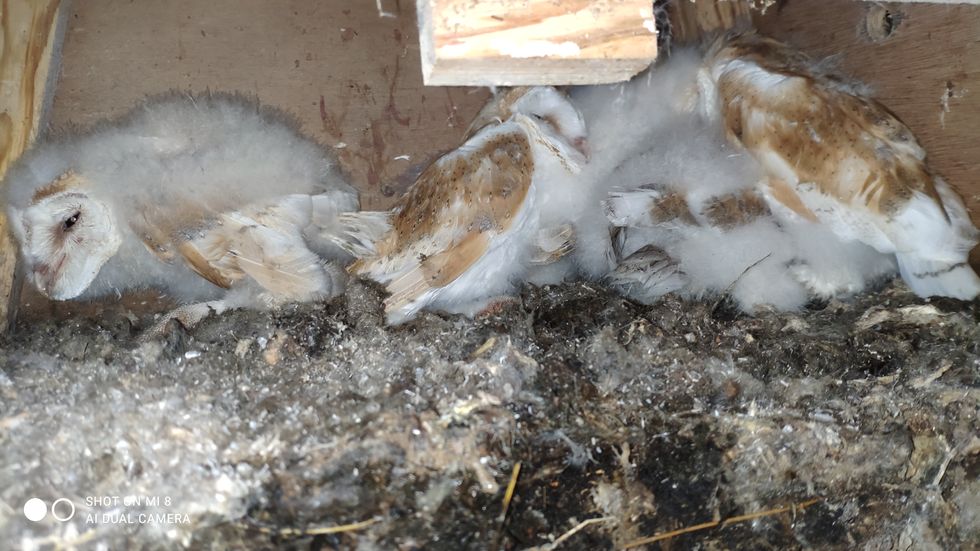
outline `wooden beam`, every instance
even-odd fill
[[[0,55],[0,179],[4,175],[8,167],[29,145],[40,130],[53,86],[57,56],[64,25],[59,15],[63,9],[63,0],[5,0],[0,9],[0,32],[2,36]],[[6,330],[13,318],[19,285],[15,284],[17,249],[10,236],[4,210],[0,208],[0,331]]]
[[[426,85],[480,85],[591,84],[626,80],[648,66],[657,56],[656,31],[651,0],[526,0],[519,2],[504,0],[418,0],[417,4],[423,76]]]

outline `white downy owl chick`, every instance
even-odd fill
[[[628,83],[613,86],[582,88],[571,95],[590,125],[590,140],[595,150],[607,152],[603,158],[596,154],[589,166],[610,193],[604,204],[611,222],[620,229],[615,245],[620,263],[607,277],[609,284],[633,299],[650,304],[668,292],[690,297],[729,294],[743,311],[753,312],[761,308],[797,309],[815,297],[845,296],[863,290],[868,283],[894,273],[894,261],[864,245],[845,243],[828,230],[808,221],[787,222],[776,219],[756,188],[761,169],[751,156],[727,144],[719,124],[691,116],[701,55],[693,50],[675,49],[670,57]]]
[[[904,281],[920,296],[946,296],[972,300],[980,291],[980,279],[966,260],[980,235],[970,220],[963,201],[947,183],[931,171],[925,160],[926,154],[908,128],[885,107],[840,78],[824,74],[808,56],[780,42],[749,32],[723,35],[710,47],[698,79],[703,111],[710,117],[721,120],[729,139],[742,146],[762,165],[768,181],[761,188],[772,209],[784,220],[807,220],[821,223],[844,240],[862,242],[885,254],[895,254]]]
[[[699,203],[690,186],[675,185],[649,186],[611,194],[606,204],[612,221],[623,228],[617,237],[616,250],[622,261],[607,278],[611,286],[634,300],[650,304],[669,292],[696,298],[728,294],[741,310],[754,314],[761,309],[796,310],[815,298],[842,298],[863,291],[868,285],[895,275],[894,259],[858,242],[844,242],[824,226],[806,221],[784,222],[773,216],[764,198],[752,186],[723,195],[707,196]]]
[[[357,214],[358,198],[320,146],[301,135],[284,114],[235,95],[170,95],[146,101],[124,116],[82,132],[57,136],[34,146],[9,171],[3,184],[11,226],[20,246],[28,280],[45,295],[56,300],[85,299],[143,288],[158,288],[183,305],[160,322],[175,318],[189,326],[210,313],[237,307],[264,307],[286,302],[332,297],[344,291],[345,277],[342,265],[354,255],[370,252],[372,239],[387,229],[383,218],[367,213]]]
[[[575,177],[587,159],[574,145],[586,134],[579,114],[564,97],[548,87],[527,89],[511,106],[513,114],[501,121],[491,118],[455,150],[438,159],[426,169],[393,209],[391,232],[377,242],[377,256],[356,261],[351,272],[384,284],[390,294],[384,304],[389,324],[398,324],[409,320],[424,308],[474,316],[493,300],[510,293],[539,266],[555,262],[574,249],[574,222],[578,213],[570,209],[569,197],[581,192]]]

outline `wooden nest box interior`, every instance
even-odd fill
[[[128,110],[143,97],[174,89],[240,91],[293,113],[302,123],[303,131],[333,151],[361,194],[363,209],[383,209],[407,189],[424,166],[458,144],[469,123],[490,95],[486,86],[525,84],[585,84],[626,80],[656,59],[659,4],[648,0],[592,0],[554,1],[384,0],[352,2],[345,0],[239,0],[134,2],[118,0],[8,0],[0,15],[3,37],[0,130],[0,173],[45,129],[91,123]],[[980,207],[980,4],[951,2],[771,1],[675,0],[666,6],[673,43],[698,40],[702,35],[737,25],[754,25],[763,32],[796,45],[815,57],[836,56],[839,69],[870,84],[878,98],[909,125],[927,151],[933,167],[961,192],[976,220]],[[9,305],[17,301],[16,249],[0,219],[0,324],[8,318]],[[30,310],[51,313],[55,307],[30,294]]]

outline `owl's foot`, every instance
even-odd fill
[[[161,338],[167,334],[171,321],[176,321],[186,329],[192,328],[212,314],[220,314],[229,308],[224,300],[216,300],[181,306],[164,315],[151,327],[140,336],[139,340],[143,342]]]

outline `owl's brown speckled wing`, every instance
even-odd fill
[[[528,136],[517,123],[509,122],[482,131],[463,146],[439,159],[423,172],[415,184],[397,205],[392,230],[377,246],[378,256],[355,263],[350,270],[387,284],[390,296],[385,305],[389,312],[415,300],[429,290],[443,287],[454,281],[486,253],[494,237],[509,230],[523,206],[531,185],[534,165]]]
[[[165,262],[183,261],[194,272],[219,287],[228,289],[237,281],[250,277],[272,298],[282,301],[305,300],[330,293],[331,283],[324,271],[324,264],[318,256],[308,249],[303,237],[303,229],[310,224],[313,204],[311,196],[298,194],[283,197],[267,204],[248,206],[233,212],[202,214],[198,219],[179,227],[169,224],[152,224],[145,218],[133,227],[148,249]]]
[[[866,206],[872,214],[891,217],[917,192],[926,195],[942,207],[934,182],[923,161],[924,153],[907,127],[877,101],[851,93],[841,82],[814,73],[813,63],[803,54],[776,41],[753,34],[744,34],[730,40],[718,50],[713,61],[715,70],[721,70],[718,80],[718,94],[728,134],[756,155],[771,175],[772,197],[811,221],[817,218],[813,210],[822,207],[796,189],[796,183],[810,183],[823,195],[845,205]]]
[[[909,129],[885,107],[841,79],[823,74],[807,56],[779,42],[749,32],[722,37],[709,51],[699,82],[708,104],[716,103],[729,138],[743,145],[761,164],[768,175],[767,199],[804,218],[824,224],[845,240],[858,240],[885,253],[895,253],[903,276],[917,294],[973,298],[980,290],[980,280],[965,262],[968,252],[977,242],[977,233],[959,196],[927,167],[924,153]]]

